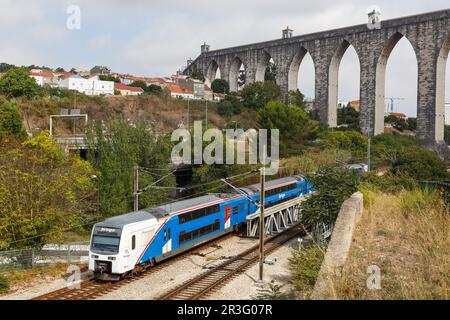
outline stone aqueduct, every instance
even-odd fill
[[[237,90],[239,71],[242,64],[245,68],[247,83],[264,80],[264,74],[271,57],[277,68],[277,82],[284,91],[297,89],[297,81],[299,68],[306,53],[311,55],[315,68],[315,105],[319,112],[320,119],[331,126],[337,126],[338,73],[341,59],[349,46],[353,46],[358,56],[360,64],[360,94],[361,106],[360,123],[363,133],[367,135],[376,135],[384,131],[385,91],[385,72],[388,59],[397,42],[403,37],[407,37],[415,52],[418,66],[417,111],[418,137],[427,142],[431,143],[443,141],[444,131],[445,74],[446,63],[450,48],[450,9],[435,12],[383,21],[380,28],[371,30],[367,25],[360,25],[299,36],[211,51],[205,51],[187,66],[184,73],[189,74],[195,69],[201,70],[209,81],[214,80],[218,67],[222,78],[230,82],[230,90]]]

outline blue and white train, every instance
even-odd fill
[[[136,272],[206,242],[210,241],[227,233],[235,231],[246,222],[247,215],[257,212],[257,206],[241,194],[214,194],[180,201],[111,218],[94,225],[92,232],[89,259],[89,270],[93,271],[97,279],[104,280],[118,280],[131,273]],[[266,183],[265,188],[265,207],[269,207],[297,197],[305,195],[313,191],[311,184],[301,176],[297,176],[273,180]],[[240,189],[252,200],[258,202],[260,198],[260,184],[255,184]]]

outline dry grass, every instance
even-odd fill
[[[64,278],[67,274],[67,264],[55,264],[57,265],[46,267],[37,267],[33,269],[12,271],[2,273],[3,276],[8,279],[10,287],[9,294],[23,288],[34,286],[40,284],[47,283],[59,279]]]
[[[440,196],[436,193],[418,190],[408,191],[400,191],[395,195],[383,193],[377,190],[364,188],[365,211],[355,231],[353,242],[349,257],[339,277],[335,276],[336,297],[340,299],[448,299],[450,282],[450,216]],[[368,277],[367,266],[376,265],[381,269],[381,290],[368,290],[366,283]]]
[[[316,150],[307,150],[304,155],[287,158],[280,161],[280,169],[279,174],[282,176],[288,175],[291,176],[297,174],[304,174],[311,173],[317,170],[322,166],[332,165],[336,163],[336,150],[331,149],[327,149],[322,151]],[[339,156],[341,160],[346,161],[350,158],[350,153],[340,151]]]

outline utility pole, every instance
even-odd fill
[[[205,113],[206,129],[207,131],[208,127],[208,104],[206,99],[205,102],[205,110],[206,108]]]
[[[264,193],[265,185],[265,169],[263,166],[260,170],[260,185],[261,183],[260,190],[260,223],[259,230],[260,228],[259,237],[259,282],[263,282],[263,277],[264,257],[264,238],[265,234],[264,213],[265,191]]]
[[[136,213],[139,209],[139,168],[137,165],[134,169],[134,210]]]
[[[189,127],[190,119],[190,99],[188,96],[188,106],[187,104],[188,110],[187,125],[188,131],[190,127],[190,125]]]
[[[368,170],[370,173],[371,169],[371,139],[369,136],[368,143],[367,155],[368,165]]]

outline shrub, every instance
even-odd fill
[[[317,223],[332,224],[334,223],[339,212],[341,206],[344,201],[357,191],[357,187],[359,182],[359,176],[356,170],[349,170],[342,168],[325,167],[320,170],[309,178],[312,182],[316,192],[309,197],[303,204],[302,217],[305,222],[311,224]]]
[[[323,260],[326,248],[315,245],[309,246],[304,246],[300,245],[298,250],[293,252],[293,256],[290,260],[290,267],[292,274],[292,283],[297,291],[307,291],[311,290],[314,286]]]
[[[321,144],[326,148],[339,149],[351,151],[354,156],[359,157],[365,156],[367,152],[367,138],[360,133],[356,131],[326,131],[322,136]]]
[[[318,122],[310,119],[305,111],[293,105],[286,106],[281,102],[269,102],[266,106],[258,111],[257,120],[258,127],[262,129],[279,129],[280,136],[279,143],[279,150],[282,157],[289,155],[298,154],[300,150],[302,150],[307,141],[314,138],[318,131]]]
[[[404,173],[418,180],[438,181],[448,179],[449,175],[447,171],[447,166],[445,162],[441,160],[435,152],[419,147],[412,146],[404,149],[398,154],[397,161],[394,162],[392,171],[396,174],[399,173]]]
[[[37,83],[34,78],[30,77],[28,69],[24,68],[15,68],[8,71],[0,80],[0,92],[9,98],[15,97],[19,97],[23,96],[27,98],[31,98],[39,96],[42,96],[43,90]]]
[[[412,190],[418,187],[418,184],[416,180],[407,174],[399,172],[400,173],[394,174],[392,172],[388,172],[385,174],[380,176],[373,172],[369,174],[365,175],[362,179],[362,184],[372,185],[375,189],[383,192],[396,194],[402,189],[408,190]]]
[[[0,294],[8,293],[10,285],[9,284],[9,280],[4,276],[0,274]]]
[[[281,292],[283,285],[279,285],[277,284],[272,280],[271,282],[266,285],[262,288],[258,289],[258,294],[253,298],[256,300],[285,300],[289,299],[289,294]]]
[[[15,103],[7,101],[4,97],[0,97],[0,137],[5,136],[13,135],[18,136],[24,136],[25,134],[22,125],[22,119],[17,107]]]

